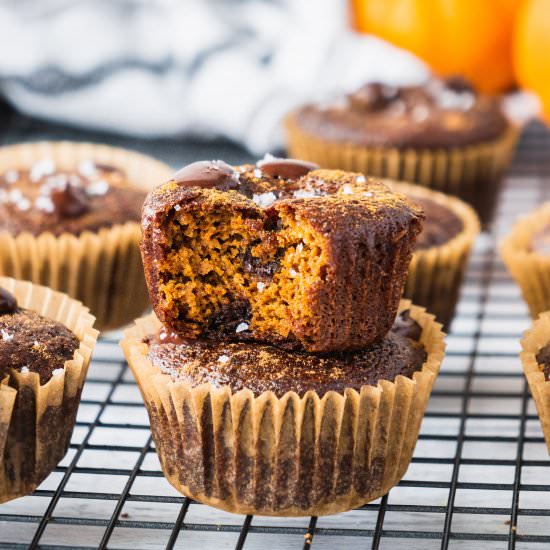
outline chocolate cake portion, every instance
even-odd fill
[[[421,327],[409,317],[404,317],[395,331],[391,330],[383,339],[362,351],[320,355],[288,351],[266,344],[204,340],[187,341],[164,330],[148,339],[150,359],[153,365],[177,381],[183,381],[194,387],[208,382],[216,387],[228,385],[234,392],[247,388],[257,396],[266,391],[272,391],[278,398],[291,390],[302,396],[308,391],[315,391],[320,397],[329,391],[343,393],[347,387],[359,391],[362,385],[376,385],[380,379],[392,381],[399,375],[410,377],[421,368],[427,356],[425,349],[418,339],[421,333]]]
[[[424,148],[433,149],[443,147],[461,147],[494,140],[503,134],[509,125],[498,98],[479,94],[465,81],[455,78],[446,80],[431,80],[423,85],[397,87],[378,83],[368,83],[353,93],[330,102],[306,105],[295,113],[295,122],[306,132],[318,138],[370,147]]]
[[[423,210],[425,219],[422,230],[416,241],[415,250],[424,250],[436,246],[440,246],[446,243],[458,235],[463,229],[463,222],[451,209],[431,199],[409,195],[409,198]]]
[[[58,166],[50,159],[42,159],[27,169],[15,169],[7,171],[0,175],[0,229],[15,235],[26,232],[36,235],[45,232],[49,232],[57,236],[63,233],[78,235],[85,231],[96,232],[102,228],[133,221],[139,221],[145,193],[129,187],[125,173],[113,166],[95,163],[91,160],[82,162],[74,169],[68,170]]]
[[[187,338],[226,338],[237,341],[256,341],[274,344],[290,349],[314,352],[348,351],[362,348],[384,337],[394,321],[416,237],[421,230],[422,214],[405,196],[391,191],[383,184],[356,173],[316,169],[313,164],[269,157],[255,166],[249,165],[230,170],[219,163],[192,165],[179,172],[174,179],[151,192],[144,205],[142,220],[142,256],[153,309],[163,324],[173,331]],[[197,169],[205,172],[204,181],[197,177]]]
[[[30,310],[19,308],[14,297],[4,289],[0,289],[0,381],[13,370],[23,373],[34,372],[39,374],[41,384],[45,384],[53,376],[63,371],[65,362],[73,358],[75,350],[80,346],[78,338],[64,325]]]

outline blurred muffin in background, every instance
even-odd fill
[[[289,155],[315,162],[324,167],[360,171],[367,174],[409,181],[459,196],[474,206],[485,224],[491,220],[502,174],[511,159],[518,132],[502,112],[499,98],[478,94],[464,79],[452,78],[445,80],[431,80],[420,86],[397,87],[378,83],[367,84],[355,92],[327,103],[318,103],[306,105],[289,114],[285,122]]]
[[[451,325],[472,246],[480,230],[480,222],[474,210],[469,205],[457,198],[416,185],[385,180],[386,184],[396,191],[406,195],[422,209],[425,215],[423,229],[417,239],[403,295],[416,304],[422,306],[435,315],[447,331]]]
[[[515,223],[510,233],[503,239],[500,249],[501,255],[510,273],[520,287],[524,299],[528,305],[531,316],[535,318],[541,313],[550,309],[550,202],[547,202]]]
[[[149,186],[155,182],[165,180],[171,171],[166,165],[144,155],[108,146],[66,142],[12,145],[0,149],[0,274],[39,283],[67,293],[89,307],[97,318],[99,328],[105,330],[122,326],[144,311],[148,303],[138,245],[141,234],[139,223],[142,204]]]

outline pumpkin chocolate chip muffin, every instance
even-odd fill
[[[74,425],[81,392],[97,333],[92,327],[94,319],[81,304],[47,288],[0,277],[0,388],[0,502],[30,494],[55,467],[66,453]]]
[[[484,222],[491,219],[500,177],[511,157],[517,133],[502,112],[498,99],[478,93],[463,79],[454,78],[445,80],[431,80],[423,85],[399,87],[375,83],[367,84],[355,92],[331,102],[305,105],[289,115],[286,121],[288,150],[290,155],[316,162],[324,167],[357,170],[369,175],[386,177],[413,182],[458,196],[474,205]]]
[[[232,167],[219,162],[193,164],[151,193],[144,207],[142,252],[155,314],[139,319],[126,333],[121,344],[147,407],[154,441],[164,474],[173,486],[191,498],[235,513],[296,516],[338,513],[381,496],[400,480],[409,464],[428,398],[444,352],[443,332],[433,316],[407,301],[399,302],[408,262],[423,217],[419,209],[383,184],[355,173],[319,169],[301,161],[267,158],[253,166]]]
[[[138,245],[140,234],[139,222],[142,204],[151,182],[169,176],[170,168],[144,155],[106,146],[66,142],[50,143],[46,142],[11,146],[0,148],[0,274],[32,281],[65,292],[89,306],[96,317],[100,328],[106,330],[126,324],[146,309],[148,302]]]
[[[321,352],[360,349],[381,338],[390,328],[395,317],[416,236],[421,228],[422,212],[402,195],[391,191],[387,186],[356,173],[322,170],[298,161],[268,159],[257,164],[233,168],[219,163],[192,165],[152,192],[144,205],[142,253],[144,266],[154,311],[164,324],[183,336],[262,341],[293,349]]]

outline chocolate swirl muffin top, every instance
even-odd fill
[[[129,188],[125,173],[114,166],[95,163],[91,160],[83,161],[75,169],[67,170],[56,166],[52,160],[45,158],[33,164],[30,168],[9,170],[0,175],[0,229],[15,235],[26,232],[36,235],[47,232],[57,235],[68,233],[78,235],[84,231],[96,232],[102,228],[130,221],[139,221],[141,207],[146,193]]]
[[[424,148],[438,148],[461,147],[494,140],[502,135],[508,127],[508,122],[497,98],[479,94],[462,79],[454,78],[446,80],[432,80],[423,85],[398,87],[377,83],[368,83],[353,93],[331,102],[305,105],[294,114],[294,121],[304,131],[317,138],[371,147]]]

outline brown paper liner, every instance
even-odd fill
[[[415,304],[422,306],[435,315],[437,320],[443,324],[446,331],[450,325],[459,298],[461,286],[472,246],[480,230],[480,222],[474,210],[467,204],[459,199],[415,185],[389,180],[384,180],[388,185],[397,191],[408,196],[429,199],[449,209],[462,220],[463,227],[462,231],[447,242],[437,246],[415,251],[409,267],[408,276],[403,295]]]
[[[64,324],[80,339],[80,345],[72,359],[65,363],[63,373],[55,375],[45,384],[40,385],[39,374],[30,372],[25,374],[13,371],[0,382],[0,503],[31,493],[59,463],[68,449],[75,421],[82,388],[98,333],[93,327],[94,318],[86,307],[66,295],[41,286],[0,276],[0,285],[15,295],[21,307],[30,309]]]
[[[44,285],[66,293],[88,306],[97,319],[97,326],[102,330],[107,330],[125,325],[144,312],[149,304],[138,245],[141,237],[139,222],[129,222],[92,232],[87,231],[78,236],[67,233],[57,236],[50,233],[43,233],[37,236],[26,233],[14,236],[6,232],[0,232],[0,274]],[[168,179],[172,171],[168,166],[145,155],[113,147],[83,143],[59,142],[42,142],[0,148],[0,173],[12,168],[19,169],[28,167],[37,160],[50,157],[60,168],[73,169],[82,160],[91,159],[96,162],[116,166],[125,172],[131,185],[147,191],[157,183]]]
[[[172,485],[186,496],[227,511],[244,514],[299,516],[332,514],[350,509],[383,495],[402,478],[410,462],[427,402],[444,353],[444,334],[433,316],[406,300],[401,300],[400,310],[411,308],[411,315],[422,327],[422,340],[429,355],[423,367],[410,378],[398,376],[394,382],[380,381],[377,387],[365,386],[358,392],[350,388],[343,394],[329,392],[321,398],[311,390],[301,398],[292,391],[279,398],[269,391],[256,397],[247,389],[232,394],[228,386],[217,388],[207,384],[193,388],[182,382],[173,382],[170,376],[159,372],[147,358],[148,346],[141,340],[159,329],[160,325],[154,314],[140,319],[126,333],[121,345],[138,384],[148,411],[154,440],[164,474]]]
[[[540,349],[547,345],[550,341],[550,312],[547,311],[541,314],[539,318],[535,321],[530,329],[525,332],[521,343],[523,351],[520,354],[522,365],[540,420],[542,429],[549,454],[550,454],[550,382],[546,381],[543,371],[543,367],[537,363],[536,356]]]
[[[287,147],[289,156],[314,162],[325,168],[330,168],[361,172],[368,175],[412,182],[449,194],[458,196],[473,206],[485,226],[492,220],[500,185],[501,176],[511,161],[520,130],[513,125],[499,138],[493,141],[464,147],[433,149],[403,149],[388,147],[371,147],[328,141],[305,132],[296,121],[295,113],[290,113],[285,120]]]
[[[550,309],[550,257],[530,250],[532,239],[535,233],[541,230],[550,223],[550,201],[521,219],[513,227],[511,233],[502,240],[500,248],[501,255],[510,273],[521,289],[523,297],[529,308],[531,316],[535,318],[542,312]]]

